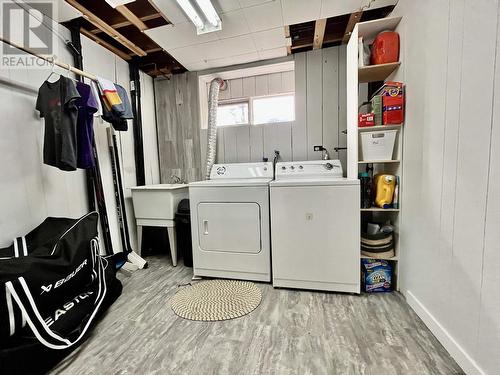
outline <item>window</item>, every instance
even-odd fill
[[[242,125],[249,124],[249,103],[245,101],[246,102],[228,103],[222,103],[218,105],[217,116],[217,126],[221,126]]]
[[[278,95],[243,99],[243,101],[220,102],[218,106],[217,119],[217,126],[224,126],[253,125],[275,123],[289,122],[295,120],[295,115],[294,94],[287,94],[285,95]]]
[[[252,104],[253,124],[261,124],[294,121],[295,117],[294,95],[281,95],[277,96],[271,96],[252,99]]]

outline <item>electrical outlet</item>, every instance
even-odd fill
[[[321,145],[317,145],[319,146],[314,146],[314,151],[321,151],[323,150],[323,146]]]

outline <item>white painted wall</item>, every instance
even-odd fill
[[[14,237],[25,234],[48,216],[78,217],[88,212],[85,176],[83,171],[63,172],[42,163],[43,137],[43,122],[35,110],[36,94],[23,92],[5,84],[0,84],[0,109],[3,117],[0,123],[0,152],[4,158],[0,171],[0,246],[8,246]],[[129,75],[128,64],[105,49],[82,36],[82,44],[85,70],[112,80],[129,89]],[[113,246],[115,253],[122,250],[119,234],[106,133],[107,123],[98,118],[93,122],[99,156]],[[146,164],[146,183],[156,183],[159,179],[158,161],[156,149],[156,127],[154,115],[153,84],[151,78],[143,76],[143,130],[145,134],[144,145]],[[118,134],[118,142],[121,146],[123,187],[128,188],[136,185],[132,124],[130,120],[129,131]],[[0,76],[13,82],[38,88],[49,74],[48,70],[28,70],[24,69],[8,70],[0,70]],[[135,222],[130,194],[130,190],[126,189],[126,201],[132,247],[137,248]],[[59,61],[72,63],[72,57],[61,43],[58,54]],[[66,29],[60,27],[61,33],[67,33]]]
[[[500,237],[498,229],[500,225],[500,157],[500,43],[498,39],[499,5],[497,1],[452,0],[422,1],[401,0],[393,13],[404,17],[398,29],[401,35],[401,67],[393,78],[406,82],[407,99],[404,141],[404,182],[401,233],[401,287],[408,301],[468,374],[497,374],[500,364]]]
[[[78,217],[87,211],[85,179],[83,171],[65,172],[42,164],[43,138],[43,122],[35,110],[36,94],[15,89],[7,84],[0,84],[0,109],[2,116],[0,123],[0,152],[3,158],[0,169],[0,246],[8,246],[14,237],[26,234],[48,216],[61,216]],[[3,79],[37,89],[49,74],[49,70],[6,69],[0,68],[0,74]],[[64,61],[71,61],[71,56],[61,44],[59,51],[59,58]]]

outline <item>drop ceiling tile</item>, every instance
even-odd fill
[[[213,33],[219,39],[223,39],[251,33],[244,15],[243,10],[242,9],[230,12],[221,15],[222,25],[222,30]]]
[[[208,61],[199,61],[195,62],[189,63],[183,66],[190,71],[199,71],[204,70],[210,68],[210,65],[206,62]]]
[[[253,33],[252,36],[254,40],[257,51],[273,49],[279,47],[283,47],[287,45],[287,41],[285,35],[284,26],[264,31]]]
[[[184,13],[180,6],[178,4],[176,0],[153,0],[160,10],[164,13],[168,20],[174,24],[185,22],[189,21],[188,17]]]
[[[258,52],[260,61],[261,60],[265,60],[270,59],[287,56],[287,51],[286,47],[281,47],[277,48],[260,51]]]
[[[252,53],[256,53],[255,46],[251,35],[245,35],[237,37],[214,41],[180,48],[169,50],[167,51],[183,65],[198,61],[211,60]]]
[[[320,18],[321,10],[322,0],[281,0],[282,5],[283,17],[284,25],[290,25],[310,21],[315,20]],[[324,0],[334,3],[336,0]]]
[[[260,5],[269,2],[276,1],[280,2],[280,0],[239,0],[239,2],[241,6],[241,8],[252,7],[250,6]]]
[[[245,35],[224,39],[219,41],[217,53],[219,54],[219,57],[226,57],[245,54],[249,53],[256,52],[256,47],[251,35]]]
[[[57,21],[61,23],[82,16],[82,13],[77,10],[73,7],[64,1],[58,1]]]
[[[328,0],[322,0],[321,10],[320,14],[320,18],[327,18],[352,13],[360,9],[367,2],[363,0],[334,0],[336,1]]]
[[[238,0],[212,0],[212,3],[219,14],[220,15],[224,13],[230,12],[241,8],[240,4]]]
[[[220,51],[222,47],[219,40],[211,42],[194,45],[173,49],[168,51],[171,55],[183,65],[189,64],[189,63],[218,58],[220,55],[219,51]]]
[[[209,33],[198,35],[195,26],[190,22],[185,22],[174,25],[167,25],[145,31],[145,33],[158,43],[162,47],[166,50],[174,49],[217,40],[217,36],[213,33]]]
[[[223,67],[247,63],[259,60],[259,56],[256,51],[252,53],[249,53],[222,58],[209,60],[207,62],[210,68]]]
[[[368,9],[374,9],[387,6],[396,5],[398,2],[398,0],[375,0],[370,4],[370,8]]]
[[[269,2],[263,4],[246,8],[243,9],[249,27],[252,32],[254,32],[266,30],[284,25],[283,20],[281,6],[281,2],[277,0]]]

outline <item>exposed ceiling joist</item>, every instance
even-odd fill
[[[314,46],[314,43],[307,43],[303,44],[297,45],[292,45],[291,48],[291,50],[295,50]],[[327,38],[329,39],[324,39],[323,42],[324,44],[329,43],[337,43],[342,41],[342,39],[338,38]]]
[[[131,56],[127,54],[95,35],[88,31],[82,28],[81,27],[80,31],[82,34],[88,37],[93,40],[98,44],[99,44],[108,49],[120,57],[125,60],[131,60]]]
[[[148,0],[148,1],[150,4],[156,11],[159,15],[165,19],[168,23],[172,23],[166,16],[161,9],[157,6],[153,0]]]
[[[316,19],[314,33],[313,46],[313,50],[322,48],[325,31],[326,27],[327,19],[326,18],[317,20]]]
[[[354,28],[356,23],[358,23],[361,19],[361,17],[363,13],[362,9],[361,11],[356,12],[351,14],[345,30],[343,39],[342,40],[343,43],[347,43]]]
[[[160,18],[162,18],[162,14],[158,13],[150,15],[147,16],[139,17],[140,21],[145,22],[155,19]],[[117,23],[110,25],[113,29],[117,29],[133,25],[130,21],[125,21],[123,22]],[[102,32],[102,30],[98,28],[94,28],[96,29],[92,29],[89,31],[95,34]]]
[[[66,2],[82,13],[84,18],[98,28],[119,42],[132,52],[139,56],[147,56],[146,52],[140,48],[135,44],[125,37],[120,33],[114,29],[100,18],[91,12],[75,0],[66,0]]]
[[[290,55],[291,53],[291,46],[292,44],[290,31],[290,27],[291,26],[287,25],[283,28],[285,28],[285,37],[288,41],[287,46],[287,55]]]
[[[136,26],[139,30],[144,31],[148,29],[148,26],[139,18],[124,5],[120,5],[115,8],[115,10],[116,10],[128,20],[132,24]]]

